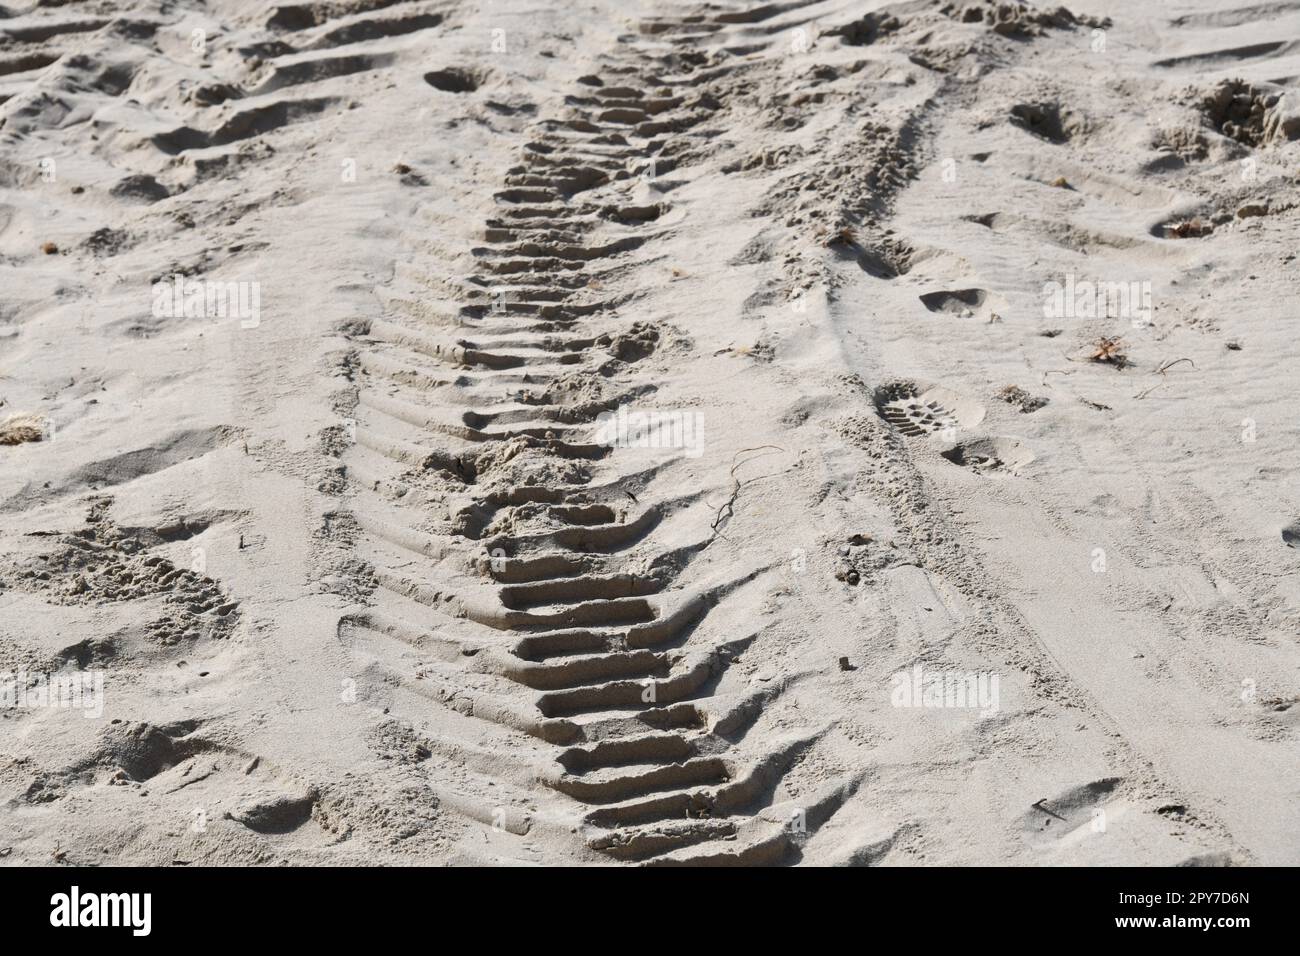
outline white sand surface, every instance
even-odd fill
[[[7,0],[0,26],[0,693],[0,864],[376,864],[1235,865],[1300,863],[1300,406],[1296,304],[1300,155],[1300,3],[1075,1],[1066,9],[986,2],[556,3],[362,0]],[[87,680],[79,707],[49,706],[40,688]]]

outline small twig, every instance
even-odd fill
[[[729,499],[719,508],[711,527],[715,535],[725,537],[719,529],[730,517],[734,516],[734,505],[738,498],[742,486],[770,475],[761,475],[743,482],[735,476],[738,468],[751,461],[763,456],[759,455],[737,462],[736,458],[747,452],[771,449],[784,452],[784,447],[768,444],[739,450],[733,457],[733,464],[730,470],[730,475],[733,481],[733,486]]]
[[[1047,798],[1042,798],[1033,804],[1032,806],[1051,816],[1066,822],[1066,818],[1044,806],[1047,801]]]
[[[1173,360],[1167,360],[1154,370],[1152,374],[1159,374],[1164,379],[1168,370],[1182,362],[1187,362],[1196,370],[1195,362],[1189,358],[1181,358]],[[1163,381],[1151,387],[1143,390],[1132,397],[1139,400],[1143,399],[1165,385],[1167,381]]]
[[[1165,362],[1160,367],[1155,370],[1156,373],[1163,375],[1172,367],[1182,362],[1187,362],[1196,370],[1195,362],[1189,358],[1181,358],[1174,360]]]

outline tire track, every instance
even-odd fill
[[[646,468],[616,448],[592,440],[596,415],[655,389],[636,365],[658,347],[659,329],[619,314],[637,295],[609,289],[637,281],[639,264],[672,227],[660,224],[668,204],[639,202],[634,194],[644,169],[682,163],[671,144],[707,129],[720,108],[713,79],[697,80],[683,53],[727,27],[718,21],[648,20],[567,97],[564,115],[541,122],[499,192],[457,299],[396,305],[401,315],[369,322],[359,336],[355,443],[342,455],[351,484],[350,513],[373,575],[372,605],[340,622],[340,637],[358,655],[376,697],[418,698],[410,719],[427,718],[431,699],[447,709],[435,717],[443,732],[429,746],[455,760],[460,778],[437,791],[443,805],[517,834],[549,822],[579,829],[588,848],[616,860],[668,863],[778,863],[795,849],[794,829],[770,805],[783,773],[821,730],[751,741],[745,732],[783,688],[735,696],[717,692],[720,676],[758,635],[729,610],[729,597],[764,574],[762,565],[700,576],[691,565],[711,541],[702,494],[673,487],[671,460]],[[806,801],[801,823],[815,828],[853,791],[848,784]],[[446,490],[452,503],[444,523],[427,517]],[[495,808],[482,793],[507,796]]]

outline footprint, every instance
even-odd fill
[[[1019,439],[1003,436],[976,439],[959,444],[940,453],[947,460],[981,474],[1017,474],[1037,457]]]
[[[1033,134],[1054,143],[1067,143],[1082,133],[1087,126],[1080,115],[1069,109],[1065,109],[1054,103],[1022,103],[1011,107],[1011,122]]]
[[[1284,543],[1291,548],[1300,548],[1300,518],[1285,527],[1281,531],[1281,536]]]
[[[965,289],[961,290],[945,290],[922,294],[919,298],[928,311],[935,313],[944,313],[964,317],[975,315],[989,299],[989,294],[983,289]]]
[[[309,820],[313,809],[318,800],[318,794],[314,789],[309,788],[293,793],[280,793],[256,798],[227,813],[227,817],[258,833],[267,834],[281,834],[291,832]]]
[[[941,431],[975,427],[983,420],[985,413],[983,406],[941,386],[929,386],[913,382],[897,382],[878,388],[875,398],[877,409],[880,416],[908,437],[917,437]]]
[[[112,767],[132,781],[141,782],[147,781],[189,757],[194,744],[185,738],[197,728],[197,721],[189,721],[160,727],[147,722],[125,722],[112,724],[103,731],[99,744],[89,756],[73,766],[78,772],[94,767]]]
[[[446,68],[430,72],[424,75],[425,82],[441,91],[451,93],[465,93],[477,90],[481,82],[479,75],[472,71],[459,68]]]
[[[146,203],[152,203],[169,197],[169,191],[152,176],[144,174],[133,174],[119,180],[109,191],[111,196],[131,201]]]

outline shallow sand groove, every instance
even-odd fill
[[[0,710],[0,851],[12,862],[842,865],[1292,863],[1298,859],[1296,499],[1291,329],[1297,197],[1294,33],[1300,6],[1151,8],[1088,0],[1067,10],[982,2],[599,3],[582,8],[392,0],[132,6],[88,2],[0,15],[1,417],[16,416],[0,453],[0,669],[104,675],[104,719],[53,710]],[[259,282],[261,320],[149,314],[155,283],[179,276]],[[998,681],[995,706],[933,707],[895,693],[916,672]],[[1139,317],[1077,308],[1079,282],[1136,283]],[[664,448],[620,440],[644,413],[665,417]]]

